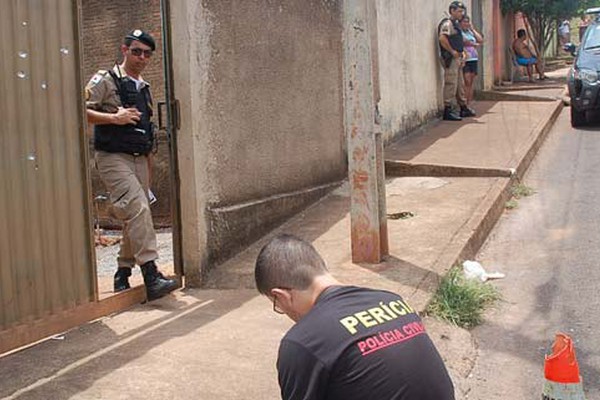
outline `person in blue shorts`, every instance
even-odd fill
[[[512,48],[515,54],[517,64],[527,67],[526,68],[528,76],[530,82],[533,82],[533,67],[535,66],[536,70],[539,75],[539,79],[542,80],[547,79],[544,73],[543,66],[541,62],[530,49],[526,41],[527,39],[527,34],[525,29],[519,29],[517,32],[517,38],[513,41]]]

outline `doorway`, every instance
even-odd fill
[[[149,192],[150,206],[156,233],[159,257],[157,264],[162,274],[170,276],[182,276],[180,257],[177,176],[175,106],[173,99],[170,65],[170,54],[168,20],[168,2],[164,0],[117,0],[108,3],[100,0],[81,0],[82,76],[86,84],[98,70],[107,70],[122,62],[120,47],[126,34],[135,29],[146,31],[155,38],[156,50],[142,75],[143,79],[150,83],[153,101],[153,121],[155,125],[155,145],[150,157],[150,187]],[[98,300],[102,300],[114,295],[113,277],[117,267],[117,259],[123,235],[123,223],[112,214],[108,193],[98,174],[94,164],[93,127],[88,125],[87,130],[89,141],[92,215]],[[129,279],[132,288],[144,286],[140,270],[137,266],[132,269],[132,275]]]
[[[180,224],[176,148],[177,110],[173,95],[170,67],[170,51],[167,0],[96,2],[92,0],[51,0],[40,2],[8,0],[0,16],[3,41],[0,50],[4,56],[0,65],[0,114],[6,126],[0,149],[0,186],[6,190],[0,192],[0,219],[6,224],[0,234],[0,356],[19,348],[141,302],[145,297],[145,288],[141,285],[112,296],[112,272],[106,273],[96,258],[102,254],[109,258],[110,250],[100,252],[95,245],[95,234],[117,242],[117,234],[109,234],[108,230],[117,226],[102,218],[103,186],[89,183],[94,172],[89,131],[86,127],[82,85],[98,70],[114,65],[116,52],[125,32],[150,21],[149,30],[155,33],[159,45],[155,65],[159,66],[147,80],[155,80],[155,120],[159,124],[157,162],[152,187],[157,195],[156,222],[162,237],[163,264],[160,269],[166,274],[182,277],[179,234]]]

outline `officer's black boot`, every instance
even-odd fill
[[[465,105],[463,106],[461,106],[460,115],[460,116],[464,118],[468,117],[472,117],[476,116],[476,114],[474,110]]]
[[[463,119],[452,110],[451,106],[447,106],[444,108],[443,119],[443,120],[454,121],[460,121]]]
[[[130,288],[130,285],[128,279],[131,274],[131,268],[127,267],[119,267],[116,272],[114,276],[114,293],[119,292]]]
[[[154,261],[149,261],[141,266],[142,273],[147,293],[147,297],[148,301],[160,298],[178,287],[177,281],[165,278],[158,270]]]

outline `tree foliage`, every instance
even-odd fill
[[[600,6],[600,0],[502,0],[501,5],[503,13],[512,12],[521,12],[526,15],[531,27],[533,38],[541,56],[543,55],[551,40],[557,26],[557,22],[565,19],[569,19],[577,15],[581,15],[586,8]]]

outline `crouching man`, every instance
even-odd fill
[[[255,278],[258,291],[273,301],[273,309],[276,313],[285,314],[296,322],[281,341],[277,365],[282,396],[283,400],[300,399],[355,400],[374,399],[397,400],[454,400],[454,389],[442,359],[428,336],[418,315],[401,297],[391,292],[343,285],[330,274],[322,258],[310,244],[291,235],[280,235],[271,240],[260,252],[255,267]]]

